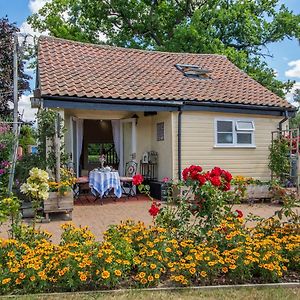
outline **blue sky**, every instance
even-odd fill
[[[297,82],[294,88],[300,88],[300,48],[299,43],[295,40],[289,40],[287,39],[282,42],[269,45],[267,50],[274,56],[271,58],[267,58],[267,62],[269,66],[275,69],[278,75],[278,78],[285,81],[289,79]],[[27,18],[32,12],[36,12],[47,0],[0,0],[0,17],[7,15],[11,22],[16,22],[23,32],[31,32],[31,28],[25,23]],[[300,0],[281,0],[280,3],[286,4],[288,8],[294,11],[294,13],[300,14]],[[29,95],[21,97],[20,104],[21,109],[24,108],[27,113],[26,118],[32,120],[34,112],[28,109],[29,105]],[[291,97],[291,92],[286,96],[290,101]],[[31,86],[34,87],[34,83],[32,80]]]

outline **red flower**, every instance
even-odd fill
[[[135,175],[133,177],[133,182],[132,180],[133,185],[137,186],[141,184],[144,180],[143,176],[140,174]]]
[[[189,172],[189,168],[185,168],[182,173],[183,179],[186,181],[188,178]]]
[[[223,187],[223,190],[226,191],[230,190],[231,187],[229,182],[226,182]]]
[[[238,218],[242,218],[243,216],[243,212],[240,210],[235,210],[235,214],[236,213]]]
[[[200,185],[204,185],[206,181],[206,179],[205,175],[199,174],[198,173],[197,180],[198,180]]]
[[[216,186],[220,186],[221,185],[221,181],[219,176],[215,176],[210,178],[210,183],[211,181],[212,185]]]
[[[230,173],[227,171],[223,170],[222,175],[222,176],[228,183],[232,180],[232,176],[231,173]]]
[[[223,171],[222,169],[218,167],[215,167],[211,170],[210,175],[211,176],[221,176],[221,175]]]
[[[149,210],[150,215],[154,217],[156,217],[160,210],[159,206],[161,205],[159,204],[158,204],[154,201],[151,206]]]

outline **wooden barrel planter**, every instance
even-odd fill
[[[72,218],[72,213],[74,204],[73,199],[73,192],[68,192],[63,195],[57,192],[50,192],[49,195],[48,199],[44,201],[44,212],[46,217],[46,221],[50,221],[49,217],[49,213],[62,212],[68,213],[70,217],[71,220]]]

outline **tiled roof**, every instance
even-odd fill
[[[156,52],[82,43],[50,37],[41,37],[39,41],[38,61],[39,81],[42,96],[69,96],[87,98],[129,99],[148,100],[180,100],[218,102],[282,107],[291,108],[290,104],[262,86],[239,69],[224,56],[207,54],[195,54]],[[181,64],[198,65],[201,69],[211,71],[209,79],[203,79],[187,77],[174,65]]]

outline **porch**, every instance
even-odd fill
[[[146,179],[155,180],[160,180],[165,177],[174,178],[174,144],[176,142],[173,136],[173,131],[174,127],[173,122],[174,116],[172,112],[168,111],[125,111],[121,110],[117,111],[102,110],[66,109],[60,111],[66,127],[65,141],[65,148],[66,152],[70,158],[72,166],[78,176],[86,176],[92,169],[100,167],[99,156],[103,154],[106,160],[105,165],[109,166],[118,171],[121,176],[125,175],[126,162],[133,160],[137,162],[137,172],[142,174]]]

